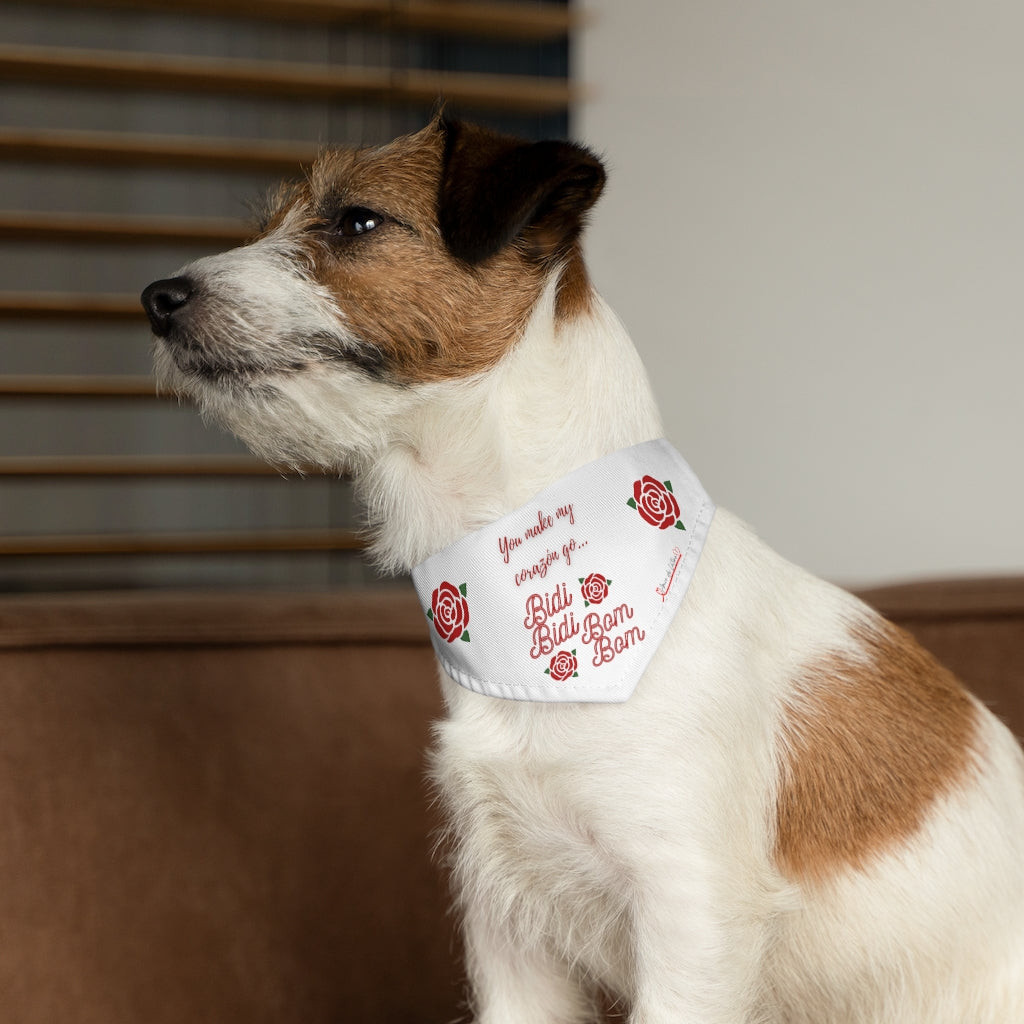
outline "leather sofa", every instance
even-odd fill
[[[438,824],[425,780],[426,750],[441,701],[423,615],[410,590],[396,589],[334,593],[132,593],[4,596],[0,606],[0,1019],[21,1024],[359,1024],[439,1024],[466,1019],[458,946],[442,873],[431,854]],[[914,633],[1021,733],[1024,729],[1024,578],[928,582],[871,590],[863,596]]]

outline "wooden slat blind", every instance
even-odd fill
[[[294,21],[332,25],[360,25],[386,31],[407,31],[479,36],[516,41],[559,39],[568,35],[579,19],[567,5],[506,2],[490,0],[331,0],[176,0],[175,9],[199,16],[240,16],[285,22]],[[98,8],[165,9],[165,0],[103,0],[93,5]],[[81,0],[52,0],[54,5],[79,6]]]
[[[252,232],[248,223],[226,218],[160,218],[129,215],[107,216],[43,212],[0,212],[0,240],[131,245],[152,245],[165,244],[195,247],[229,248],[241,244]]]
[[[201,456],[109,456],[50,456],[20,457],[0,456],[0,478],[118,478],[217,477],[254,477],[281,476],[284,472],[253,458],[230,456],[205,455]]]
[[[124,294],[81,294],[35,291],[31,292],[0,292],[0,319],[33,320],[55,320],[115,322],[133,322],[141,325],[144,321],[144,315],[136,295]]]
[[[16,47],[0,45],[0,78],[36,84],[170,92],[257,95],[301,99],[429,106],[442,98],[469,108],[517,112],[544,112],[565,109],[573,98],[568,82],[531,77],[477,73],[365,67],[340,69],[330,66],[223,58],[217,60],[201,57],[31,46]]]
[[[0,376],[0,397],[13,398],[132,398],[150,400],[156,393],[156,386],[152,377],[137,375],[88,375],[84,374],[68,375],[49,374],[45,375],[22,375]],[[143,319],[140,312],[138,319]]]
[[[323,553],[337,551],[356,551],[362,548],[361,538],[354,531],[341,529],[319,530],[237,531],[225,532],[150,533],[136,535],[88,534],[0,537],[0,556],[22,556],[169,555],[263,553]]]
[[[209,140],[186,137],[163,137],[155,135],[75,130],[48,130],[0,126],[0,159],[53,164],[171,168],[191,170],[235,170],[264,172],[276,175],[292,175],[298,167],[309,164],[315,159],[319,147],[304,143],[270,142],[250,139],[233,141],[217,139]]]
[[[403,110],[416,111],[420,123],[440,98],[457,112],[490,118],[563,118],[579,95],[565,74],[492,70],[487,58],[450,67],[422,64],[408,54],[447,50],[449,44],[515,47],[563,46],[576,21],[567,3],[417,0],[178,0],[171,11],[164,0],[39,0],[19,5],[22,13],[37,9],[39,29],[19,42],[8,39],[0,26],[0,174],[91,174],[84,197],[107,190],[115,198],[104,210],[92,199],[78,207],[41,201],[17,207],[0,188],[0,259],[10,260],[13,273],[0,278],[0,416],[69,417],[65,437],[78,442],[104,417],[129,415],[134,407],[179,414],[178,403],[160,395],[136,356],[117,369],[52,370],[43,348],[27,370],[24,338],[61,336],[73,352],[79,333],[137,330],[141,350],[149,344],[137,293],[151,278],[168,274],[190,258],[243,243],[251,229],[233,207],[215,212],[141,210],[133,206],[136,192],[188,193],[193,176],[210,193],[221,176],[234,201],[259,195],[232,193],[239,177],[263,182],[300,175],[326,143],[364,141],[366,119],[409,121]],[[239,521],[235,528],[169,529],[140,520],[132,529],[107,530],[101,522],[54,534],[43,520],[13,533],[4,516],[27,486],[51,512],[50,488],[87,487],[92,498],[104,487],[223,487],[332,486],[328,480],[287,475],[237,450],[87,452],[72,444],[67,452],[18,451],[18,443],[35,437],[10,428],[0,454],[0,564],[97,557],[281,554],[323,555],[361,549],[359,532],[333,521],[277,528]],[[357,31],[367,38],[365,59],[325,62],[322,48],[284,59],[231,52],[216,57],[124,44],[133,32],[111,32],[109,44],[95,45],[106,33],[59,32],[64,13],[115,28],[127,17],[137,29],[147,18],[174,19],[176,31],[206,40],[209,19],[270,31]],[[231,131],[169,127],[160,119],[118,118],[6,118],[2,89],[53,98],[55,108],[88,94],[158,104],[173,96],[204,101],[192,120],[206,121],[213,104],[223,104]],[[232,104],[272,104],[356,127],[296,132],[275,136],[254,113],[236,130]],[[122,257],[132,272],[87,289],[68,284],[60,272],[47,273],[50,252],[55,267]],[[16,569],[0,573],[0,586],[33,584]],[[22,355],[16,368],[8,361],[3,338],[13,339]],[[162,437],[158,420],[128,431]],[[44,266],[34,277],[19,266],[24,251],[26,267]]]

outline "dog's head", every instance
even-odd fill
[[[422,131],[377,149],[326,151],[302,183],[282,189],[269,210],[259,235],[243,247],[187,265],[175,277],[150,284],[142,298],[155,335],[157,372],[164,386],[192,397],[258,451],[276,461],[344,466],[370,450],[390,407],[441,383],[484,374],[514,347],[553,274],[558,274],[557,315],[577,315],[590,295],[577,244],[584,217],[603,187],[604,172],[599,160],[583,148],[563,142],[528,143],[440,117]]]

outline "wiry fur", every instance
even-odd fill
[[[997,1024],[1024,1020],[1024,772],[1020,750],[1008,732],[911,643],[853,598],[780,560],[732,515],[718,510],[687,598],[632,698],[624,705],[522,704],[477,695],[442,677],[448,716],[438,727],[433,773],[449,816],[452,871],[465,930],[473,1009],[478,1024],[574,1024],[592,1019],[601,990],[622,1002],[632,1024]],[[611,451],[661,435],[660,420],[643,369],[621,324],[587,285],[575,242],[584,213],[601,188],[593,156],[571,146],[529,151],[464,126],[437,124],[384,150],[327,157],[250,246],[193,265],[148,295],[161,376],[271,460],[350,470],[365,501],[376,555],[387,568],[402,570],[518,506],[561,475]],[[382,206],[386,227],[357,240],[324,240],[325,206]],[[510,189],[500,223],[483,232],[463,222],[473,211],[476,174]],[[404,336],[434,310],[443,323],[435,337]],[[375,291],[381,311],[416,303],[418,320],[396,313],[370,323]],[[445,196],[445,181],[458,181],[458,216]],[[428,288],[409,268],[432,267]]]

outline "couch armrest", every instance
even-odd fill
[[[952,670],[1008,724],[1018,737],[1024,736],[1024,577],[994,577],[990,578],[922,581],[861,591],[861,596],[888,617],[914,634],[918,640]]]

